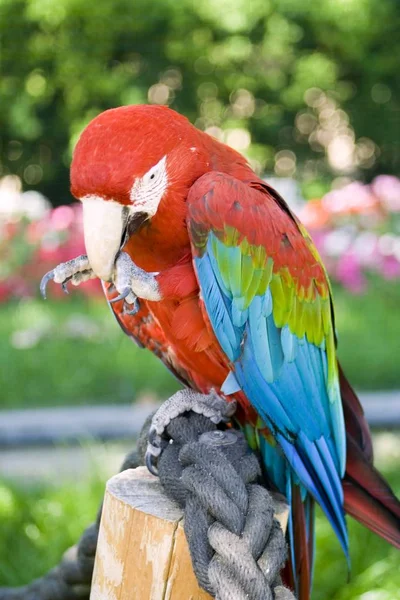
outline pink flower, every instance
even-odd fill
[[[400,264],[397,259],[393,256],[386,256],[382,261],[381,267],[381,271],[386,280],[391,280],[396,279],[400,277]]]
[[[327,211],[333,214],[341,215],[346,214],[365,214],[377,212],[379,208],[377,199],[368,186],[366,186],[359,182],[353,182],[340,189],[334,190],[325,195],[322,200],[322,204]]]
[[[74,221],[75,216],[73,208],[70,206],[60,206],[52,210],[50,218],[51,226],[54,230],[66,230],[72,226]]]
[[[371,187],[374,193],[381,201],[387,210],[393,212],[400,212],[400,179],[394,176],[384,175],[380,175],[373,180]]]
[[[330,217],[330,213],[326,209],[326,208],[320,200],[311,200],[304,205],[299,214],[300,219],[307,228],[314,229],[319,229],[324,227],[328,225]]]
[[[336,267],[336,277],[347,289],[353,293],[363,293],[366,289],[366,280],[361,270],[359,262],[353,254],[347,253],[340,258]]]

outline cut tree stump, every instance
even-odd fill
[[[99,533],[90,600],[212,600],[210,596],[199,587],[192,569],[191,559],[183,528],[183,513],[179,506],[166,496],[158,479],[149,473],[144,466],[122,472],[110,479],[107,484]],[[287,523],[288,511],[287,505],[279,495],[276,502],[276,517],[285,531]]]

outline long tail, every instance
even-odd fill
[[[314,500],[308,492],[302,499],[300,489],[297,485],[292,485],[291,502],[291,512],[289,522],[289,536],[290,552],[289,559],[282,573],[283,582],[296,592],[296,598],[299,600],[309,600],[311,594],[315,539],[314,532]]]
[[[347,448],[346,474],[343,483],[345,511],[368,528],[395,546],[400,548],[400,503],[387,483],[373,465],[373,451],[370,431],[360,402],[343,373],[339,364],[340,383],[346,428]],[[285,583],[296,590],[299,600],[309,600],[311,591],[313,556],[313,543],[314,539],[313,524],[314,520],[312,499],[308,497],[302,502],[298,486],[292,486],[291,507],[293,530],[290,541],[294,546],[287,565],[283,573]],[[307,511],[307,502],[310,503]]]
[[[374,532],[395,546],[400,548],[400,503],[387,483],[373,465],[373,452],[370,432],[359,400],[339,367],[341,392],[344,410],[347,438],[347,451],[346,474],[343,482],[344,496],[344,505],[346,512]]]
[[[294,482],[294,477],[284,456],[276,444],[264,430],[263,435],[259,435],[258,442],[270,483],[285,495],[290,507],[287,535],[289,546],[289,559],[282,573],[284,583],[296,592],[296,599],[301,600],[309,600],[310,596],[313,565],[314,547],[314,501],[311,495],[299,486],[298,480]]]

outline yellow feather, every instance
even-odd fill
[[[305,334],[306,330],[304,315],[304,310],[305,300],[301,301],[297,299],[296,304],[296,320],[295,331],[294,331],[299,338],[303,338]]]
[[[262,269],[257,269],[253,271],[253,276],[250,284],[244,296],[245,300],[244,307],[247,309],[257,292],[264,270]]]
[[[271,280],[273,268],[273,260],[269,257],[267,260],[258,288],[255,295],[264,295],[266,292]]]
[[[322,324],[324,334],[326,335],[331,331],[332,327],[331,316],[331,311],[330,300],[329,296],[326,300],[322,300],[321,302]]]
[[[273,313],[274,321],[277,327],[282,327],[285,325],[286,303],[284,292],[280,275],[276,274],[273,274],[270,285],[273,301]]]
[[[338,370],[335,345],[333,332],[332,330],[326,338],[326,346],[328,369],[328,384],[331,384],[338,375]]]
[[[251,245],[250,248],[250,252],[252,257],[253,263],[255,269],[261,269],[265,267],[266,259],[267,261],[266,251],[264,247],[263,246],[259,246]]]
[[[318,292],[316,292],[316,296],[314,301],[313,312],[313,316],[314,336],[315,344],[318,345],[322,344],[323,338],[324,338],[322,326],[321,301]]]
[[[225,234],[224,239],[224,243],[228,246],[238,246],[239,237],[239,233],[237,229],[233,227],[229,226],[225,226],[224,230]]]
[[[252,260],[249,255],[244,255],[242,250],[242,259],[241,276],[241,280],[242,294],[244,295],[247,291],[251,283],[253,276],[253,272],[254,272]]]
[[[240,248],[242,252],[242,254],[246,255],[250,255],[250,246],[248,242],[247,238],[243,238],[243,239],[240,245]]]
[[[305,331],[307,338],[310,343],[315,343],[314,329],[313,316],[313,307],[310,302],[304,301],[304,319]]]

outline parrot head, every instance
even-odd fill
[[[174,111],[163,106],[137,105],[112,109],[99,114],[83,131],[75,149],[71,169],[71,193],[83,203],[85,245],[91,267],[97,276],[105,281],[110,280],[116,256],[128,237],[145,224],[164,216],[166,222],[171,222],[171,216],[181,222],[185,219],[185,201],[188,190],[197,178],[212,168],[202,137],[208,137],[190,124],[188,120]]]

